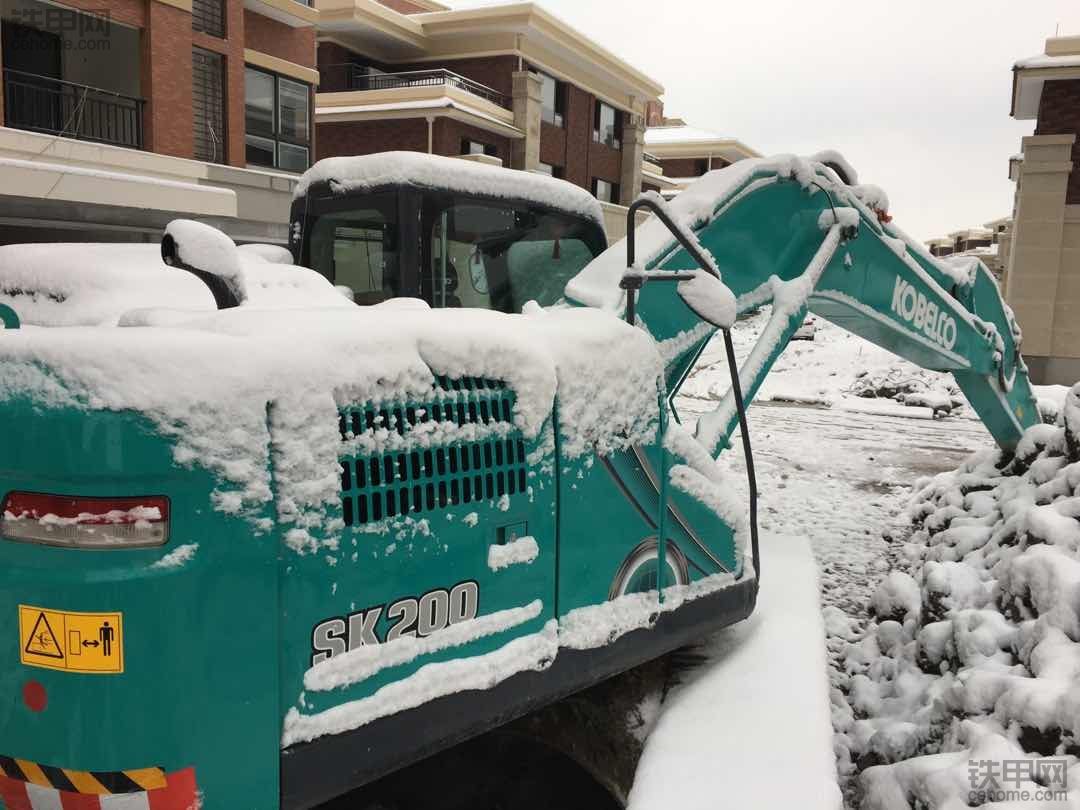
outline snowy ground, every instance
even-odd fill
[[[828,700],[835,730],[843,732],[853,720],[847,696],[851,679],[845,668],[845,652],[870,621],[869,607],[875,587],[891,567],[890,549],[909,531],[903,513],[916,479],[957,467],[972,452],[994,446],[988,434],[965,407],[945,419],[933,419],[930,408],[905,406],[890,399],[857,398],[851,391],[861,377],[914,381],[918,390],[949,393],[951,378],[924,371],[821,321],[814,342],[794,342],[780,359],[749,414],[760,493],[763,589],[759,612],[751,623],[722,632],[703,647],[708,660],[698,677],[676,691],[669,700],[645,752],[631,808],[659,807],[655,784],[685,784],[679,777],[693,764],[697,778],[719,779],[716,795],[730,795],[732,773],[745,774],[746,789],[732,807],[836,807],[835,794],[823,787],[821,767],[833,768],[848,807],[859,801],[855,767],[842,735],[827,739],[815,723]],[[676,404],[685,423],[712,408],[726,388],[728,375],[720,344],[709,348]],[[723,712],[733,707],[759,722],[750,722],[752,737],[708,733],[724,726]],[[763,318],[740,322],[735,331],[738,358],[748,353]],[[814,577],[814,566],[799,568],[800,540],[810,546],[819,582],[798,582],[799,576]],[[751,654],[754,634],[758,644],[773,647],[769,665],[762,670]],[[736,480],[744,480],[740,452],[725,453]],[[827,766],[822,766],[814,743],[833,746]],[[769,637],[778,626],[792,640],[787,643]],[[678,718],[692,718],[688,735]],[[808,637],[825,648],[810,649],[805,643]],[[680,807],[697,807],[689,798]]]

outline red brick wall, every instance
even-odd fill
[[[346,68],[343,66],[350,62],[353,55],[351,51],[335,43],[323,42],[317,45],[317,66],[320,73],[319,92],[340,92],[348,89]]]
[[[1073,160],[1074,168],[1069,180],[1066,204],[1080,204],[1080,79],[1047,81],[1044,85],[1035,135],[1076,134],[1078,139],[1073,148]]]
[[[548,127],[543,128],[541,136],[541,160],[564,167],[564,179],[591,191],[593,178],[597,177],[615,184],[620,183],[622,152],[592,141],[596,98],[585,91],[572,85],[567,85],[566,112],[564,118],[564,144],[560,161],[557,146],[551,152],[545,152],[545,133],[551,134]],[[545,154],[551,159],[545,160]]]
[[[164,4],[146,0],[147,15],[142,44],[143,78],[142,84],[143,94],[147,101],[144,118],[147,149],[157,153],[187,158],[193,157],[192,62],[191,52],[192,40],[191,14]]]
[[[314,26],[294,28],[246,9],[243,16],[245,46],[249,48],[307,67],[316,66],[315,51],[315,30]]]
[[[708,162],[707,158],[687,158],[685,159],[669,159],[661,160],[660,164],[666,176],[680,178],[701,176],[704,163],[707,167]],[[716,170],[730,164],[722,159],[713,157],[711,169]]]
[[[462,140],[466,138],[480,142],[494,147],[496,156],[502,160],[505,167],[510,165],[510,140],[481,129],[474,127],[452,119],[444,119],[436,120],[434,131],[434,153],[453,157],[462,154]]]
[[[87,12],[100,14],[104,8],[108,8],[109,18],[113,21],[127,25],[141,28],[145,26],[147,6],[150,0],[110,0],[106,3],[101,0],[63,0],[59,5]]]
[[[320,124],[316,150],[317,159],[322,159],[327,157],[371,154],[389,149],[427,152],[427,122],[423,119],[405,119],[397,120],[353,122]]]

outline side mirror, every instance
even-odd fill
[[[703,320],[721,329],[730,329],[736,320],[737,312],[737,303],[735,295],[719,278],[704,270],[695,270],[691,279],[680,281],[677,286],[677,292],[686,305]]]
[[[212,226],[189,220],[174,220],[167,225],[161,244],[162,260],[169,266],[188,271],[204,282],[211,291],[218,309],[227,309],[239,306],[246,299],[240,255],[236,245],[227,235]]]

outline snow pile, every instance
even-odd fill
[[[24,324],[36,326],[134,326],[178,324],[215,310],[214,298],[205,284],[189,272],[164,264],[157,244],[19,244],[0,247],[0,302],[14,309]],[[239,274],[246,294],[245,307],[260,309],[319,307],[343,308],[352,306],[323,277],[311,270],[286,263],[282,248],[269,245],[234,247],[226,235],[198,223],[188,223],[222,238],[210,241],[231,257],[223,259],[208,251],[186,253],[192,261],[209,262]]]
[[[668,695],[655,726],[646,741],[628,803],[629,810],[713,810],[718,807],[747,808],[802,808],[806,810],[840,810],[841,799],[831,747],[828,689],[816,565],[806,537],[765,534],[762,555],[769,569],[754,614],[746,621],[717,633],[698,649],[707,660]]]
[[[971,798],[978,789],[1043,790],[1053,786],[1040,769],[1068,768],[1074,803],[1080,797],[1080,609],[1080,383],[1068,394],[1059,425],[1039,425],[1029,429],[1012,457],[998,450],[976,453],[958,469],[923,482],[908,510],[916,531],[897,553],[896,569],[883,580],[873,598],[874,621],[863,636],[849,643],[846,655],[848,716],[840,721],[840,746],[862,772],[863,807],[887,810],[912,807],[939,808],[983,804]],[[973,785],[970,770],[986,759],[999,763],[997,784]],[[1019,784],[1002,784],[1000,762],[1020,760],[1030,777]]]
[[[532,202],[552,209],[569,211],[603,226],[603,213],[598,201],[584,189],[565,181],[528,172],[518,171],[447,157],[410,152],[387,152],[372,155],[327,158],[318,162],[303,174],[294,192],[296,199],[305,195],[311,186],[320,183],[328,183],[332,194],[342,194],[395,185],[406,185]]]
[[[73,244],[14,244],[0,247],[0,302],[14,309],[24,324],[46,326],[116,325],[124,312],[145,307],[166,306],[189,310],[213,310],[215,305],[209,289],[189,272],[168,267],[161,259],[158,245],[130,244]]]

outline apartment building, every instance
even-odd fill
[[[0,5],[3,77],[0,116],[0,241],[110,241],[156,240],[165,222],[177,216],[191,216],[212,222],[240,240],[285,241],[289,205],[297,174],[309,165],[316,148],[313,114],[314,90],[318,83],[315,46],[318,11],[295,0],[65,0],[62,4],[32,0],[4,0]]]
[[[322,80],[316,100],[317,153],[318,158],[401,149],[455,156],[556,176],[592,191],[609,213],[609,236],[621,235],[623,210],[640,192],[644,172],[660,174],[659,166],[645,161],[645,114],[648,103],[659,100],[663,86],[534,3],[512,3],[454,11],[428,0],[316,0],[319,11],[318,64]]]
[[[1034,382],[1070,384],[1080,378],[1080,167],[1080,36],[1048,38],[1043,53],[1016,63],[1013,70],[1012,114],[1015,119],[1036,121],[1034,135],[1022,139],[1022,155],[1010,159],[1010,175],[1017,183],[1008,267],[1005,278],[1005,295],[1024,331],[1024,353]]]

